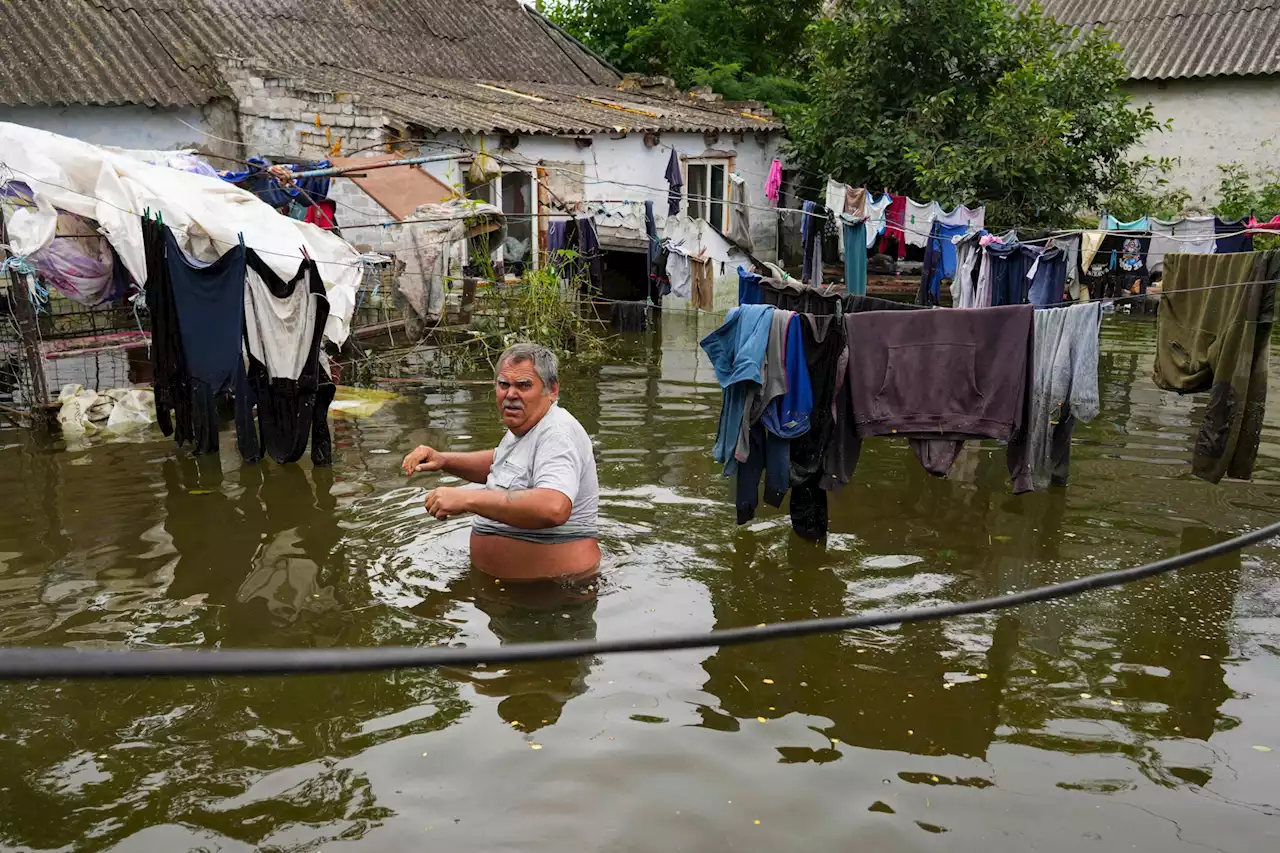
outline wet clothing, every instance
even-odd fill
[[[1089,422],[1098,415],[1100,407],[1098,379],[1099,337],[1101,318],[1101,302],[1080,305],[1037,310],[1034,319],[1035,352],[1033,362],[1034,370],[1028,440],[1034,488],[1043,489],[1050,485],[1065,485],[1068,479],[1072,432],[1077,421]]]
[[[181,344],[191,382],[193,439],[195,455],[218,451],[217,396],[235,388],[243,366],[241,358],[246,267],[246,250],[243,244],[236,246],[215,261],[207,263],[188,258],[171,232],[165,228],[165,255],[181,333]]]
[[[479,535],[495,535],[542,544],[558,544],[599,537],[598,524],[599,492],[597,471],[591,439],[576,418],[554,403],[535,426],[521,437],[507,431],[495,451],[493,463],[484,488],[490,491],[513,492],[536,489],[552,489],[568,497],[572,505],[570,516],[563,525],[542,529],[519,528],[478,515],[473,518],[472,533]]]
[[[1159,387],[1181,393],[1209,392],[1208,408],[1193,452],[1192,471],[1198,477],[1216,483],[1226,477],[1250,480],[1263,428],[1267,387],[1269,345],[1275,307],[1275,280],[1280,278],[1280,251],[1217,255],[1171,255],[1166,259],[1163,292],[1157,325],[1157,349],[1153,379]]]
[[[956,271],[951,283],[952,308],[967,308],[980,307],[977,303],[977,287],[982,251],[981,238],[988,233],[984,231],[972,231],[956,243]]]
[[[331,464],[331,442],[328,435],[327,402],[316,416],[322,386],[328,385],[327,396],[331,402],[335,388],[320,368],[320,347],[330,307],[319,271],[314,261],[304,260],[292,281],[281,280],[257,254],[250,250],[247,260],[248,270],[245,297],[245,344],[247,365],[242,382],[237,386],[237,433],[241,454],[246,462],[255,462],[263,451],[279,464],[294,463],[305,454],[309,439],[313,446],[313,460],[323,465]],[[247,435],[241,409],[256,406],[257,422],[257,443],[250,441],[252,431]],[[242,407],[241,394],[248,395]]]
[[[957,274],[957,249],[953,239],[966,235],[970,226],[963,224],[949,224],[938,221],[933,224],[922,269],[921,284],[917,299],[918,304],[931,306],[940,304],[941,282],[945,279],[954,279]]]
[[[787,310],[775,310],[771,316],[764,356],[760,364],[760,383],[747,389],[744,410],[744,415],[735,449],[735,457],[739,463],[747,461],[749,450],[749,429],[762,418],[767,407],[777,398],[785,394],[787,387],[785,355],[788,326],[795,313]]]
[[[843,317],[849,350],[846,385],[856,441],[845,461],[849,478],[856,468],[861,439],[894,434],[909,438],[919,461],[932,475],[945,476],[966,440],[987,438],[1008,442],[1008,465],[1015,493],[1032,490],[1027,438],[1031,389],[1034,309],[1029,306],[1009,306],[990,309],[957,309],[911,314],[890,312],[850,314]]]
[[[1162,272],[1166,255],[1178,253],[1199,254],[1212,254],[1215,250],[1215,218],[1206,216],[1182,218],[1174,221],[1165,221],[1152,218],[1150,224],[1152,234],[1148,255],[1148,267],[1153,274]]]
[[[845,283],[847,292],[853,294],[866,294],[868,258],[865,243],[867,228],[867,222],[850,223],[844,221],[843,228],[845,251]]]
[[[885,213],[885,229],[879,247],[880,254],[889,254],[891,240],[895,246],[897,259],[905,258],[906,246],[905,235],[903,230],[907,200],[905,196],[893,195]]]
[[[713,307],[713,288],[712,259],[690,259],[689,263],[691,287],[691,301],[695,309],[706,311],[711,311]]]
[[[904,230],[906,244],[923,248],[927,243],[932,232],[932,226],[942,212],[937,202],[919,203],[907,197],[905,201]]]
[[[679,216],[684,180],[678,153],[673,149],[665,173],[665,177],[669,185],[668,198],[668,216]]]
[[[744,524],[754,519],[760,500],[760,477],[764,473],[765,485],[764,501],[774,507],[781,507],[790,484],[789,475],[789,457],[790,441],[776,436],[769,432],[761,422],[750,426],[748,437],[748,456],[738,466],[735,497],[737,525]]]
[[[790,485],[790,441],[809,432],[813,399],[803,345],[802,319],[792,311],[774,310],[770,323],[769,340],[761,369],[763,378],[759,389],[748,388],[743,429],[737,447],[737,515],[739,525],[753,519],[759,500],[759,482],[762,468],[766,479],[765,501],[779,507]]]
[[[722,389],[722,406],[713,456],[716,461],[725,464],[726,477],[737,470],[736,447],[746,411],[748,391],[754,389],[756,393],[763,378],[761,367],[764,360],[774,308],[768,305],[745,305],[731,309],[720,327],[705,337],[700,344],[711,363]]]
[[[590,292],[597,295],[603,293],[603,256],[595,226],[594,220],[589,217],[580,217],[577,221],[578,250],[581,254],[581,262],[585,268]]]
[[[853,344],[846,338],[836,368],[836,381],[831,408],[833,422],[831,440],[825,444],[821,487],[827,490],[838,489],[850,481],[860,449],[860,440],[855,429],[848,382],[849,364]],[[867,296],[852,296],[842,299],[841,337],[847,336],[847,328],[844,324],[851,314],[880,312],[879,316],[885,316],[883,312],[922,311],[931,310],[922,306]]]
[[[1022,244],[1014,243],[993,242],[984,247],[985,259],[989,281],[985,290],[982,281],[979,282],[977,300],[980,306],[986,293],[990,293],[990,306],[1022,305],[1026,303],[1029,283],[1026,278],[1026,273],[1029,267],[1030,257],[1022,251]]]
[[[782,395],[774,398],[765,408],[761,421],[769,432],[782,438],[790,440],[803,435],[809,431],[813,406],[813,395],[804,346],[804,317],[792,312],[776,312],[775,317],[783,313],[791,315],[786,324],[786,335],[783,365],[786,387]]]
[[[166,229],[160,223],[144,217],[142,227],[147,270],[146,303],[151,325],[151,356],[157,420],[163,434],[174,438],[179,447],[194,439],[194,427],[192,419],[192,391],[182,343],[176,304],[166,259]]]
[[[798,315],[793,325],[798,323],[802,332],[805,356],[812,396],[810,427],[806,433],[792,440],[790,450],[791,484],[790,513],[794,530],[800,536],[811,541],[823,541],[828,533],[828,514],[826,490],[822,488],[824,451],[831,438],[833,425],[832,404],[835,394],[836,371],[840,355],[844,348],[843,324],[832,316]]]
[[[1027,272],[1028,282],[1028,290],[1027,297],[1030,304],[1039,307],[1050,307],[1062,305],[1066,300],[1067,265],[1068,261],[1066,252],[1061,248],[1053,246],[1043,247],[1023,244],[1022,249],[1032,260]]]
[[[802,279],[805,283],[816,286],[821,283],[824,262],[823,258],[822,237],[826,221],[818,217],[820,212],[815,202],[807,201],[803,203],[802,234],[803,250]]]
[[[1253,234],[1243,233],[1248,226],[1248,221],[1244,218],[1232,221],[1227,221],[1220,218],[1215,218],[1215,253],[1222,254],[1252,252],[1254,247]]]

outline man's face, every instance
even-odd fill
[[[504,423],[511,432],[518,436],[523,435],[537,424],[550,408],[558,396],[558,386],[553,386],[550,394],[544,394],[544,385],[537,373],[532,361],[506,362],[500,370],[495,384],[498,407]]]

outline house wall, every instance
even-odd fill
[[[140,105],[112,106],[0,106],[0,120],[37,128],[96,144],[131,149],[156,150],[196,149],[203,153],[238,159],[242,158],[234,104],[229,100],[218,100],[200,107],[163,108]],[[231,168],[234,164],[213,158],[214,168]]]
[[[1158,82],[1133,80],[1128,87],[1137,105],[1151,103],[1158,119],[1173,121],[1172,130],[1152,133],[1133,153],[1175,159],[1169,185],[1185,187],[1192,195],[1192,205],[1210,206],[1218,201],[1218,191],[1221,175],[1217,166],[1240,161],[1255,175],[1271,170],[1280,171],[1280,75],[1262,77],[1222,77]]]
[[[548,181],[566,201],[626,200],[635,202],[654,201],[660,227],[667,211],[666,169],[673,148],[680,157],[697,157],[709,154],[735,154],[735,168],[747,181],[749,205],[765,207],[764,187],[771,161],[776,156],[781,143],[780,134],[760,132],[737,135],[723,134],[710,143],[701,133],[662,133],[656,146],[646,145],[644,134],[592,135],[590,146],[582,147],[574,137],[522,136],[514,149],[501,150],[499,137],[440,133],[435,142],[422,145],[422,155],[477,149],[481,145],[504,160],[525,164],[532,170],[542,163],[553,170]],[[768,210],[748,208],[754,255],[763,260],[777,260],[777,217]],[[436,177],[450,186],[462,186],[466,165],[455,162],[427,164],[426,168]],[[556,182],[556,171],[565,180]],[[571,195],[580,191],[580,200]]]
[[[665,171],[673,149],[681,158],[733,154],[735,170],[747,180],[749,204],[761,207],[748,210],[754,255],[765,261],[777,259],[777,217],[765,208],[763,190],[769,167],[782,142],[779,133],[762,131],[738,134],[664,133],[651,145],[641,133],[592,134],[584,137],[521,135],[513,147],[502,150],[502,136],[441,132],[419,147],[421,155],[462,154],[482,148],[499,156],[506,168],[516,164],[533,172],[540,168],[550,171],[546,182],[563,202],[605,203],[609,220],[624,227],[616,233],[633,233],[637,249],[645,246],[643,201],[654,200],[660,234],[665,226],[667,189]],[[357,95],[311,91],[288,79],[263,78],[233,64],[223,71],[239,102],[241,138],[248,153],[320,159],[338,155],[352,156],[364,151],[384,151],[391,140],[411,135],[399,119],[361,103]],[[337,181],[334,189],[339,224],[347,241],[368,246],[376,252],[384,242],[382,231],[367,224],[386,220],[381,208],[350,181]],[[460,189],[464,186],[466,163],[453,160],[423,166],[435,178]],[[716,283],[715,305],[728,305],[736,295],[736,272],[728,258]]]
[[[336,203],[336,216],[343,238],[352,245],[375,252],[388,250],[395,240],[382,224],[394,219],[389,212],[350,179],[334,178],[328,197]]]

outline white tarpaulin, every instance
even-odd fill
[[[140,217],[146,208],[161,215],[187,253],[198,259],[212,261],[239,243],[239,234],[283,280],[292,280],[301,262],[303,246],[318,264],[329,295],[330,310],[325,336],[338,345],[346,340],[361,278],[358,252],[341,238],[314,225],[283,216],[253,194],[217,178],[156,166],[91,144],[25,126],[0,122],[0,176],[27,184],[36,195],[37,210],[19,209],[8,226],[11,252],[24,257],[47,246],[55,236],[58,209],[96,221],[135,281],[146,281],[146,272]]]

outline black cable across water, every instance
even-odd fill
[[[528,643],[494,648],[424,647],[358,647],[327,649],[275,649],[82,651],[62,648],[17,648],[0,650],[0,680],[129,678],[315,674],[449,666],[520,663],[596,656],[604,654],[669,651],[727,646],[850,630],[883,627],[970,615],[1069,597],[1093,590],[1117,586],[1183,568],[1280,536],[1280,522],[1207,547],[1133,568],[1109,572],[987,599],[891,612],[787,622],[699,633],[601,641],[591,640]]]

